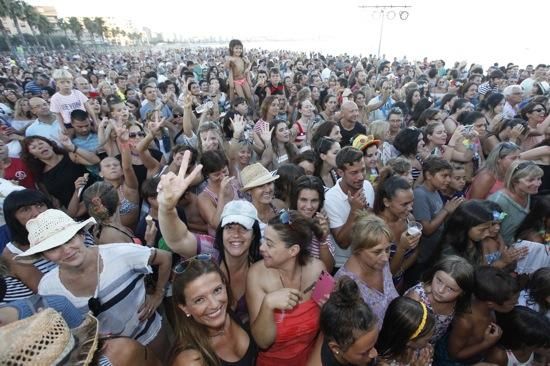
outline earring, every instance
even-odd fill
[[[186,313],[186,317],[190,317],[191,315],[192,314]]]
[[[338,355],[339,355],[339,351],[335,351],[335,354]]]

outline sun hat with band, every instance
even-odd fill
[[[50,307],[25,319],[13,322],[0,328],[0,339],[4,340],[0,344],[0,365],[25,366],[80,365],[90,365],[98,348],[98,320],[89,314],[80,327],[71,330],[61,315]]]
[[[229,224],[239,224],[248,230],[252,229],[255,222],[258,221],[258,217],[257,210],[252,203],[244,200],[234,200],[226,204],[221,215],[221,227],[224,227]]]
[[[256,163],[248,166],[243,169],[240,174],[243,187],[242,190],[243,192],[263,185],[274,181],[279,178],[279,175],[273,175],[260,163]]]
[[[26,228],[29,234],[28,236],[30,247],[28,250],[16,256],[15,258],[24,260],[48,250],[58,247],[64,244],[72,238],[83,228],[96,222],[92,217],[82,222],[76,222],[69,216],[60,210],[52,209],[48,209],[26,223]]]
[[[366,150],[369,147],[373,145],[379,146],[380,142],[380,140],[374,139],[373,135],[369,135],[359,134],[353,138],[352,143],[352,147],[362,151]]]

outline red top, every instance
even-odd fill
[[[256,364],[258,366],[302,366],[306,364],[316,340],[319,329],[319,325],[320,307],[311,299],[299,304],[292,310],[283,312],[278,310],[274,312],[277,331],[275,342],[265,351],[259,353]]]
[[[34,179],[30,170],[24,163],[21,159],[17,158],[10,158],[11,164],[5,169],[4,174],[4,179],[12,181],[18,182],[19,185],[29,189],[35,189],[35,183]]]

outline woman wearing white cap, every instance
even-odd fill
[[[160,229],[167,244],[174,252],[185,258],[190,258],[200,254],[210,254],[220,265],[222,271],[228,279],[235,302],[230,306],[242,322],[248,322],[248,312],[244,296],[246,287],[246,280],[248,269],[252,263],[260,259],[259,251],[261,235],[257,211],[255,207],[249,202],[242,200],[231,201],[224,206],[216,232],[215,239],[213,244],[203,240],[203,236],[196,235],[190,232],[185,224],[178,216],[176,208],[177,203],[195,177],[202,170],[202,165],[198,165],[189,175],[185,176],[189,162],[190,152],[186,151],[183,157],[180,170],[177,176],[171,172],[162,176],[158,188],[159,219]]]
[[[49,209],[27,222],[26,227],[29,233],[30,248],[16,257],[17,260],[30,259],[39,255],[57,264],[58,267],[45,274],[38,285],[38,293],[42,295],[59,295],[67,297],[83,314],[91,311],[100,321],[100,333],[131,337],[144,345],[148,345],[162,359],[166,340],[165,332],[161,329],[161,317],[156,310],[164,298],[164,290],[170,274],[171,264],[171,255],[165,251],[133,244],[105,244],[101,246],[85,246],[83,231],[90,224],[96,221],[92,218],[80,223],[75,221],[60,210]],[[143,277],[152,272],[151,265],[159,266],[159,271],[155,292],[151,295],[146,295]]]

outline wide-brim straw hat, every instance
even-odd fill
[[[62,245],[68,241],[78,233],[83,228],[96,222],[92,217],[82,222],[76,222],[69,216],[60,210],[52,209],[48,209],[40,214],[35,218],[28,221],[26,225],[30,247],[28,250],[16,256],[16,259],[29,259],[33,258],[38,254]]]
[[[0,328],[0,361],[0,365],[27,366],[78,365],[91,365],[95,353],[98,348],[99,328],[97,319],[89,315],[80,327],[71,330],[61,315],[50,307],[28,318],[11,323]]]
[[[246,191],[263,185],[274,181],[279,178],[279,175],[274,175],[269,172],[261,163],[256,163],[246,166],[241,172],[241,181],[243,186],[242,191]]]

